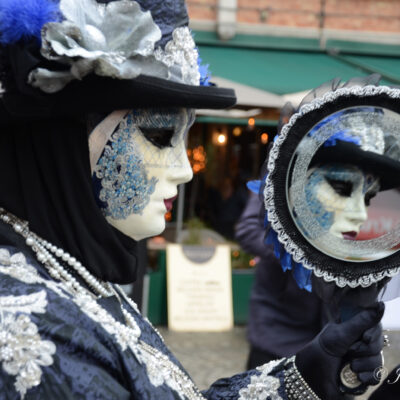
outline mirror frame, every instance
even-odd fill
[[[338,89],[327,93],[322,98],[317,98],[301,107],[290,119],[288,123],[283,127],[270,152],[268,162],[268,173],[265,184],[264,195],[265,208],[268,214],[268,220],[278,236],[278,240],[282,243],[295,262],[301,263],[306,269],[311,269],[317,277],[321,277],[327,282],[335,282],[337,286],[342,287],[349,286],[353,288],[358,286],[367,287],[376,283],[387,277],[392,277],[400,272],[400,250],[382,259],[363,262],[354,262],[337,259],[317,250],[300,232],[292,218],[287,197],[287,174],[293,155],[302,139],[315,124],[332,114],[346,108],[360,106],[373,106],[385,108],[400,114],[400,89],[396,89],[385,86],[356,86]]]

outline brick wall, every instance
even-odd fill
[[[188,0],[186,1],[190,18],[194,20],[205,20],[216,21],[216,12],[217,0],[198,0],[192,1]]]
[[[325,22],[325,27],[334,29],[350,29],[364,31],[375,31],[400,32],[400,0],[327,0],[326,7],[326,12],[327,16]]]
[[[400,32],[400,0],[325,0],[325,14],[322,20],[324,28],[333,29],[390,32]],[[321,0],[238,0],[237,22],[242,23],[258,24],[274,26],[319,28],[321,21]],[[194,20],[203,20],[216,21],[216,14],[217,0],[187,0],[190,17]]]

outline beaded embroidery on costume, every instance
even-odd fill
[[[36,269],[28,263],[23,253],[16,253],[12,255],[10,253],[7,249],[1,248],[0,251],[0,273],[2,273],[27,284],[44,284],[48,288],[55,292],[59,296],[64,298],[68,297],[65,291],[60,286],[60,284],[54,281],[44,279],[40,277]]]
[[[126,309],[122,309],[128,321],[128,325],[124,325],[116,320],[91,297],[87,296],[81,296],[73,300],[89,317],[100,324],[117,342],[123,351],[130,349],[140,363],[145,366],[151,384],[156,387],[165,384],[173,390],[178,393],[181,399],[200,400],[204,399],[195,385],[189,377],[162,352],[139,339],[141,335],[141,331],[133,316]],[[123,291],[119,290],[120,294]]]
[[[162,352],[139,339],[141,335],[141,331],[132,313],[123,308],[124,315],[127,317],[128,325],[123,324],[118,321],[105,309],[98,304],[93,295],[82,287],[81,293],[76,293],[64,282],[56,282],[42,278],[34,267],[29,264],[22,252],[11,255],[7,249],[0,249],[1,259],[0,272],[26,283],[36,283],[44,285],[51,290],[64,297],[68,296],[87,316],[100,325],[116,342],[123,351],[130,350],[141,364],[145,366],[151,384],[156,387],[165,384],[177,393],[182,400],[205,400],[202,395],[188,375],[176,365]],[[22,296],[17,301],[18,311],[23,310],[34,312],[44,312],[47,301],[43,296],[45,292],[41,291],[36,297]],[[33,336],[38,348],[44,358],[38,358],[35,362],[39,365],[51,365],[49,356],[55,353],[55,345],[45,340],[40,342]],[[34,371],[30,371],[27,380],[22,382],[17,389],[23,391],[40,384],[40,375],[35,366]],[[35,335],[37,331],[27,319],[13,322],[14,331],[20,326],[24,326]],[[115,291],[122,295],[136,313],[138,313],[136,305],[125,297],[122,291],[117,285]],[[11,300],[7,296],[3,302],[9,304]],[[27,309],[27,307],[33,302],[35,306]],[[26,337],[22,337],[21,342],[23,344]],[[0,358],[3,354],[3,348],[1,348]],[[0,301],[0,307],[4,304]],[[38,355],[34,351],[33,356]]]
[[[283,359],[279,360],[275,360],[256,368],[256,370],[262,372],[258,375],[252,375],[250,383],[247,387],[240,390],[239,393],[240,396],[238,400],[250,400],[248,399],[257,400],[282,400],[283,398],[279,395],[278,390],[281,385],[280,379],[274,376],[270,375],[271,371],[281,363],[285,360]]]
[[[198,52],[196,48],[195,43],[188,27],[179,27],[181,28],[176,28],[172,34],[173,39],[167,43],[164,50],[160,48],[157,49],[154,54],[156,59],[161,61],[166,64],[170,68],[174,66],[182,68],[182,81],[187,84],[194,85],[199,85],[200,79],[200,73],[198,69]]]
[[[28,315],[33,313],[44,314],[47,306],[46,292],[42,290],[28,295],[14,296],[8,296],[0,297],[0,360],[3,370],[8,374],[15,377],[14,387],[23,400],[28,390],[36,386],[40,385],[42,374],[41,366],[49,366],[53,364],[53,356],[56,351],[56,347],[53,342],[46,340],[42,340],[38,332],[38,328]]]

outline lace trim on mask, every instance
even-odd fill
[[[335,282],[337,286],[342,287],[348,286],[354,288],[359,286],[366,287],[378,282],[386,277],[393,277],[399,273],[400,267],[393,268],[382,272],[373,273],[354,279],[348,279],[342,276],[336,276],[309,262],[306,258],[303,250],[292,241],[284,229],[276,211],[276,207],[280,207],[283,205],[275,204],[274,189],[271,177],[276,167],[276,160],[278,159],[281,145],[285,142],[289,132],[299,118],[312,111],[320,109],[326,104],[334,101],[340,97],[345,96],[353,95],[361,97],[385,94],[392,98],[400,99],[400,90],[391,88],[384,86],[370,86],[358,87],[342,88],[335,91],[326,93],[323,97],[317,98],[301,107],[299,111],[292,116],[287,124],[283,127],[281,132],[278,136],[270,152],[268,164],[269,173],[266,179],[266,183],[264,191],[264,202],[272,228],[277,233],[279,242],[283,244],[287,252],[292,255],[294,261],[302,264],[305,268],[313,270],[315,275],[322,278],[327,282]]]

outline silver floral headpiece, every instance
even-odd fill
[[[200,74],[198,68],[198,53],[188,27],[179,27],[174,30],[171,41],[166,44],[165,49],[155,46],[162,36],[160,29],[153,19],[150,11],[143,12],[136,1],[126,0],[113,1],[107,4],[100,4],[93,0],[60,0],[60,10],[64,18],[63,22],[48,22],[43,26],[41,54],[49,60],[55,61],[70,67],[65,71],[37,68],[30,73],[28,81],[31,85],[47,93],[54,93],[60,91],[70,82],[76,79],[80,80],[92,73],[102,76],[120,79],[133,79],[142,74],[192,85],[200,85]]]
[[[364,112],[366,111],[355,114],[349,119],[350,123],[350,128],[347,134],[360,140],[360,146],[362,150],[373,152],[379,154],[384,154],[385,146],[384,131],[374,122],[383,116],[377,112],[370,111]]]
[[[337,140],[357,144],[362,150],[372,152],[383,155],[385,151],[385,135],[380,125],[382,118],[382,114],[371,107],[364,107],[356,111],[352,110],[349,112],[348,110],[326,118],[326,123],[317,124],[316,128],[312,130],[312,135],[316,135],[317,131],[320,135],[328,138],[323,147],[330,147],[335,145]]]

